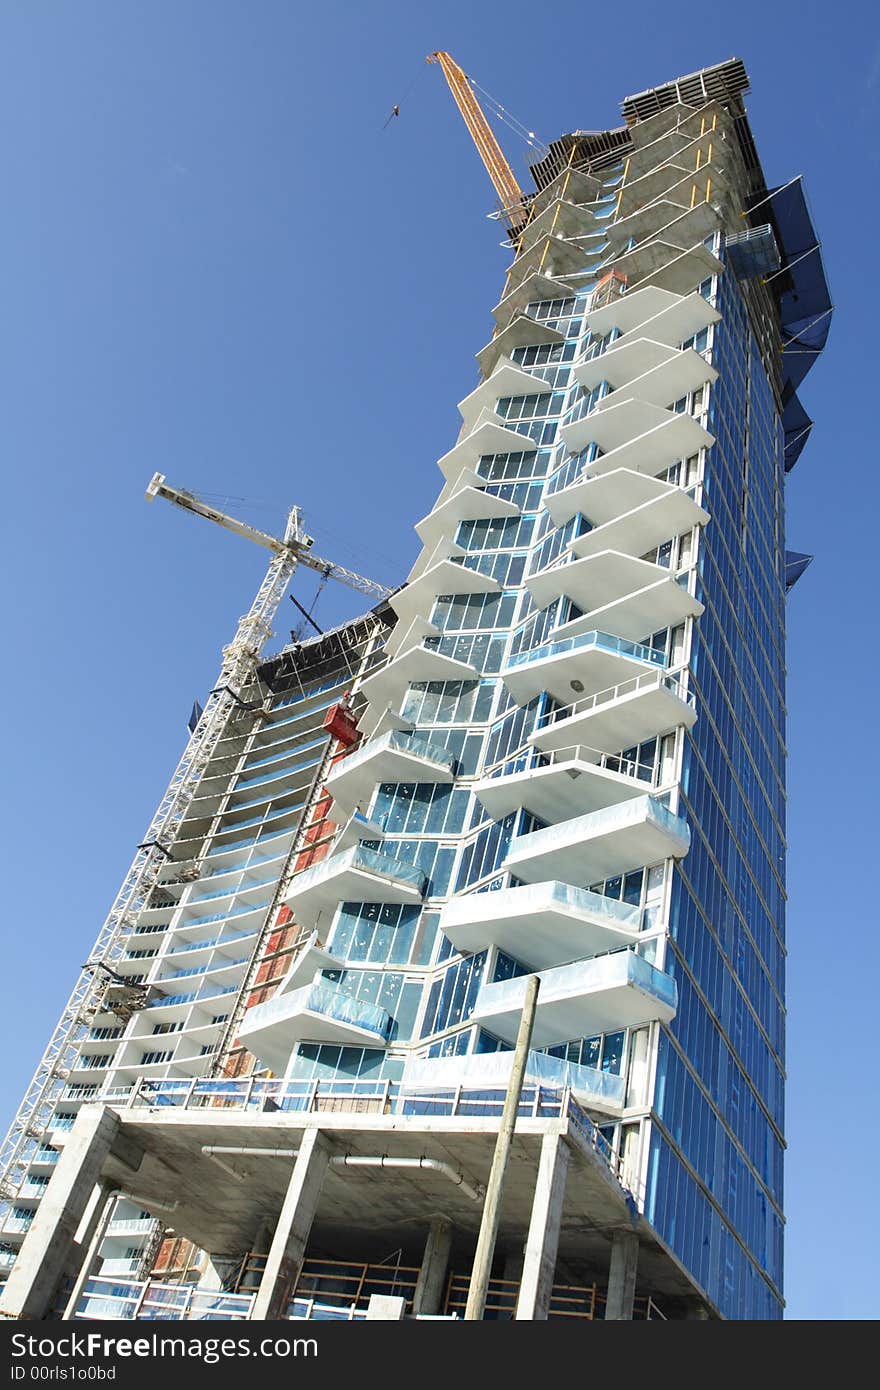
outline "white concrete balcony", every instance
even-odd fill
[[[615,269],[627,277],[628,282],[634,286],[655,285],[683,295],[694,290],[705,278],[723,273],[723,264],[702,241],[684,249],[658,237],[622,253],[615,259]]]
[[[450,900],[441,910],[440,929],[462,953],[479,952],[492,944],[534,970],[544,969],[618,948],[632,943],[639,937],[641,910],[608,897],[553,880],[500,890],[470,894]]]
[[[437,462],[444,477],[451,481],[457,479],[465,469],[474,469],[481,457],[510,452],[533,452],[537,446],[530,438],[506,426],[504,421],[488,411],[478,420],[474,429],[456,443],[454,447]]]
[[[599,338],[605,337],[615,327],[624,335],[638,331],[640,337],[674,348],[708,326],[719,321],[721,314],[702,296],[695,291],[683,296],[651,285],[629,292],[608,304],[590,311],[586,314],[586,321],[591,331]]]
[[[695,500],[695,489],[688,490],[631,469],[621,469],[594,477],[588,471],[591,465],[587,465],[582,476],[568,487],[546,497],[544,503],[557,526],[579,513],[591,523],[591,530],[570,542],[570,552],[582,557],[608,548],[639,557],[667,540],[708,523],[709,515]]]
[[[457,404],[464,426],[470,429],[474,427],[481,413],[486,410],[492,411],[496,402],[502,397],[536,395],[545,393],[550,389],[545,381],[508,359],[503,358],[498,361],[492,375],[478,385],[471,393]]]
[[[688,617],[698,617],[703,611],[703,605],[661,565],[617,552],[606,551],[552,567],[525,581],[538,607],[543,609],[559,594],[567,595],[583,610],[582,615],[556,629],[559,640],[595,629],[635,641],[652,632],[681,623]]]
[[[650,466],[637,470],[656,473],[679,458],[687,457],[715,441],[690,414],[672,412],[652,403],[629,398],[621,403],[611,402],[603,408],[594,408],[580,419],[574,419],[561,427],[560,434],[567,448],[575,454],[592,442],[603,450],[603,457],[594,461],[590,466],[593,473],[608,471],[610,467],[631,466],[623,450],[644,453],[651,461]],[[664,455],[669,461],[655,467],[649,439],[665,426]],[[617,456],[610,466],[604,458],[613,453]],[[669,449],[677,451],[669,457]]]
[[[474,568],[462,563],[468,552],[451,542],[446,547],[451,553],[436,559],[407,584],[392,595],[389,601],[398,618],[398,625],[405,631],[417,618],[431,610],[434,600],[441,594],[496,593],[502,591],[498,581]]]
[[[463,1087],[478,1090],[496,1090],[502,1094],[509,1085],[514,1055],[512,1049],[495,1052],[444,1058],[412,1058],[408,1060],[404,1080],[407,1087],[446,1091]],[[623,1110],[625,1095],[625,1082],[622,1076],[573,1063],[533,1050],[528,1054],[524,1081],[527,1086],[535,1085],[560,1090],[569,1089],[577,1101],[590,1110],[616,1116]]]
[[[420,870],[395,858],[391,854],[367,849],[360,844],[349,849],[333,855],[295,876],[284,900],[294,911],[297,921],[304,926],[314,929],[322,915],[327,923],[341,902],[349,901],[379,903],[415,904],[421,902],[425,887],[425,876]]]
[[[328,951],[321,945],[317,932],[313,931],[310,935],[299,947],[286,974],[279,985],[275,996],[288,993],[314,982],[319,972],[326,970],[337,970],[342,968],[343,962]]]
[[[442,744],[435,743],[424,737],[393,730],[364,744],[339,761],[326,779],[326,788],[332,795],[336,809],[350,815],[356,807],[366,805],[376,785],[381,782],[430,784],[451,783],[454,779],[455,759]]]
[[[302,1041],[374,1048],[386,1046],[390,1017],[382,1008],[352,998],[330,984],[320,981],[274,997],[247,1010],[239,1030],[239,1037],[249,1050],[275,1073],[281,1075],[287,1068],[293,1048]]]
[[[492,311],[493,317],[499,328],[505,327],[515,314],[522,312],[528,304],[542,301],[569,298],[573,293],[571,285],[562,280],[534,271],[510,293],[506,294]]]
[[[597,477],[624,468],[654,477],[681,459],[689,457],[702,448],[709,448],[714,442],[714,436],[699,426],[691,415],[661,410],[657,407],[645,406],[644,411],[655,410],[657,423],[643,433],[595,458],[588,465],[591,476]],[[612,413],[610,410],[590,417],[590,421]]]
[[[541,972],[533,1035],[535,1047],[553,1046],[573,1039],[658,1021],[668,1023],[676,1015],[677,991],[674,980],[629,949]],[[471,1019],[505,1041],[515,1042],[525,997],[527,975],[482,986]]]
[[[564,336],[557,330],[523,313],[514,316],[503,330],[495,334],[493,338],[476,356],[483,378],[488,379],[500,359],[508,356],[516,347],[550,344],[559,344],[564,342]]]
[[[539,718],[530,742],[541,750],[564,749],[580,738],[609,753],[671,732],[681,726],[691,729],[697,718],[693,694],[684,694],[678,680],[657,669],[550,711]]]
[[[595,631],[548,643],[512,656],[500,674],[517,703],[524,704],[545,690],[563,704],[569,703],[573,692],[579,695],[589,695],[620,684],[642,674],[666,666],[665,654],[644,644],[627,640],[602,631]]]
[[[672,814],[655,796],[645,796],[516,837],[502,868],[529,883],[557,878],[578,887],[587,887],[608,877],[671,858],[681,858],[687,853],[690,837],[686,821]]]
[[[643,796],[653,783],[653,768],[643,768],[632,760],[581,745],[573,745],[538,754],[531,752],[509,759],[473,785],[473,792],[494,820],[500,820],[514,809],[525,808],[542,820],[553,823]]]
[[[513,503],[491,493],[482,488],[466,485],[453,493],[416,524],[415,530],[425,546],[433,546],[445,536],[454,537],[460,522],[467,520],[476,520],[507,517],[519,515],[520,509]]]
[[[372,703],[378,701],[383,707],[401,698],[408,685],[412,682],[470,680],[477,678],[478,674],[474,667],[427,645],[430,639],[409,649],[363,681],[359,692]],[[442,592],[463,593],[471,590],[452,587]],[[476,592],[486,592],[482,588]]]
[[[718,374],[700,354],[691,349],[670,348],[644,337],[626,336],[620,340],[620,346],[612,346],[601,355],[576,367],[573,371],[587,391],[605,380],[614,388],[610,394],[598,402],[596,408],[605,409],[632,398],[661,406],[668,406],[703,385],[716,379]]]

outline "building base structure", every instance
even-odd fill
[[[402,1089],[399,1094],[313,1096],[311,1111],[279,1112],[270,1096],[260,1098],[256,1112],[240,1108],[228,1091],[193,1109],[180,1106],[85,1107],[77,1121],[64,1170],[58,1169],[57,1211],[40,1213],[0,1301],[0,1316],[31,1319],[51,1316],[62,1280],[78,1280],[82,1293],[64,1317],[82,1320],[144,1316],[233,1319],[363,1317],[384,1283],[387,1296],[403,1298],[405,1316],[461,1318],[504,1092],[461,1092],[460,1096]],[[511,1153],[497,1253],[485,1315],[487,1319],[601,1318],[614,1299],[614,1317],[718,1316],[713,1306],[638,1214],[635,1199],[616,1175],[601,1136],[568,1092],[525,1087]],[[211,1255],[212,1267],[229,1271],[218,1289],[93,1275],[83,1264],[89,1248],[58,1240],[58,1231],[78,1224],[88,1195],[98,1181],[127,1191],[147,1208],[166,1209],[169,1191],[175,1192],[174,1230]],[[615,1261],[621,1238],[629,1243],[629,1312],[615,1293]],[[519,1252],[524,1252],[519,1278],[505,1278]],[[388,1251],[390,1231],[399,1248]]]

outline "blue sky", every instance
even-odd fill
[[[631,2],[624,17],[563,1],[540,11],[531,3],[299,3],[295,0],[5,1],[0,8],[3,332],[0,336],[6,581],[5,674],[7,795],[3,799],[6,1059],[0,1089],[5,1128],[182,747],[190,704],[212,686],[220,652],[264,573],[263,551],[141,496],[154,469],[187,488],[232,498],[229,509],[280,530],[287,506],[299,501],[321,552],[391,585],[402,580],[418,548],[410,526],[430,508],[442,481],[433,463],[457,435],[456,402],[477,383],[473,354],[487,341],[505,264],[488,181],[428,50],[444,48],[542,138],[618,124],[621,97],[736,54],[751,74],[750,116],[769,183],[803,172],[837,309],[828,347],[801,392],[817,428],[789,484],[789,547],[817,555],[789,602],[789,1062],[787,1294],[791,1318],[876,1317],[871,1157],[880,1136],[873,1106],[879,949],[865,864],[876,860],[873,781],[862,744],[876,703],[877,638],[867,599],[876,589],[878,486],[874,450],[876,302],[867,246],[877,222],[880,21],[873,6],[743,0],[738,6]],[[323,626],[359,610],[358,596],[328,585],[316,611]],[[520,172],[525,148],[503,129],[500,137]],[[303,573],[293,591],[309,603],[317,580]],[[402,115],[382,131],[393,102]]]

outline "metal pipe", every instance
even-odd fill
[[[500,1220],[505,1176],[516,1123],[532,1035],[540,980],[538,975],[530,975],[526,982],[525,995],[512,1066],[495,1148],[472,1271],[464,1320],[482,1320],[483,1316]]]
[[[426,1157],[414,1158],[397,1158],[386,1155],[358,1155],[348,1154],[331,1157],[330,1162],[331,1166],[395,1168],[412,1168],[438,1172],[459,1187],[474,1201],[482,1201],[486,1189],[468,1180],[464,1173],[443,1161]],[[270,1148],[223,1146],[202,1146],[201,1152],[241,1182],[245,1177],[222,1160],[218,1155],[292,1158],[296,1157],[298,1150]]]
[[[474,1201],[481,1201],[485,1194],[485,1189],[481,1184],[470,1182],[462,1172],[446,1162],[426,1157],[412,1158],[397,1158],[386,1155],[380,1156],[349,1155],[335,1156],[330,1159],[331,1166],[371,1167],[390,1168],[412,1168],[437,1172],[451,1181]]]
[[[224,1146],[202,1146],[201,1151],[206,1157],[213,1157],[219,1154],[238,1156],[248,1156],[294,1158],[298,1155],[298,1150],[274,1148]]]

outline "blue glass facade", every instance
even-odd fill
[[[706,458],[703,489],[713,520],[700,539],[697,591],[706,608],[692,635],[690,672],[701,715],[688,737],[682,765],[682,796],[692,833],[691,852],[676,869],[670,910],[667,967],[679,984],[679,1011],[659,1051],[646,1210],[659,1231],[695,1271],[717,1305],[735,1317],[762,1318],[781,1316],[784,1039],[784,677],[784,502],[783,431],[768,373],[754,337],[739,282],[728,273],[720,278],[716,301],[722,317],[713,330],[712,360],[721,375],[710,389],[708,424],[717,441]]]

